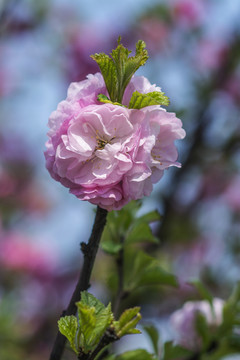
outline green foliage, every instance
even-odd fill
[[[239,330],[240,324],[240,281],[236,286],[228,300],[225,304],[223,310],[223,320],[218,332],[218,336],[222,336],[223,334],[227,335],[231,335],[233,332],[234,328],[238,327],[238,331]]]
[[[212,340],[211,333],[209,327],[209,326],[207,323],[206,317],[200,312],[199,311],[196,315],[195,320],[195,327],[197,331],[198,334],[202,340],[202,344],[203,348],[207,349]]]
[[[201,296],[203,300],[207,300],[212,308],[213,301],[213,297],[212,295],[203,284],[201,281],[197,280],[193,280],[189,282],[189,284],[194,286]]]
[[[81,293],[81,301],[76,303],[78,310],[79,322],[80,326],[79,335],[80,341],[79,345],[84,353],[87,353],[95,348],[99,342],[106,330],[113,320],[113,315],[111,310],[111,306],[110,302],[106,308],[98,299],[96,299],[93,295],[88,293],[85,291]]]
[[[121,210],[109,212],[108,221],[104,231],[101,246],[103,250],[109,254],[114,256],[117,261],[119,260],[119,256],[122,256],[123,288],[123,292],[129,293],[139,287],[150,285],[163,285],[178,286],[177,281],[175,276],[162,268],[159,260],[149,255],[139,248],[142,243],[158,244],[159,240],[153,235],[150,223],[155,222],[160,220],[160,215],[157,210],[138,216],[141,204],[139,201],[132,201]]]
[[[64,316],[66,317],[61,317],[59,321],[58,322],[58,327],[61,334],[65,336],[68,340],[72,349],[73,349],[76,354],[78,353],[76,346],[75,341],[76,336],[78,327],[77,318],[74,316]]]
[[[113,211],[108,214],[108,221],[103,234],[101,245],[102,249],[109,254],[113,255],[118,253],[124,245],[141,242],[158,243],[158,239],[152,234],[152,231],[149,225],[151,223],[160,220],[160,214],[156,211],[152,211],[139,217],[137,215],[141,205],[141,202],[137,201],[133,201],[128,204],[120,211]]]
[[[124,336],[130,334],[138,334],[141,332],[135,328],[141,318],[139,311],[139,307],[132,308],[125,310],[118,321],[115,321],[114,316],[111,310],[111,304],[109,303],[106,307],[96,298],[91,294],[85,291],[81,293],[81,301],[76,303],[78,311],[78,319],[74,316],[66,316],[61,318],[58,323],[59,330],[68,340],[73,351],[78,355],[83,353],[90,356],[97,347],[97,352],[99,352],[106,346],[112,342],[119,339]],[[99,343],[101,345],[98,350]]]
[[[168,106],[169,104],[169,97],[165,96],[163,92],[153,91],[155,92],[150,92],[146,94],[142,94],[137,91],[134,91],[131,97],[128,107],[130,109],[140,109],[148,106],[157,105],[163,105]],[[99,94],[97,98],[98,101],[104,103],[109,103],[120,106],[125,106],[120,103],[115,101],[115,102],[110,100],[107,96],[103,94]]]
[[[162,285],[179,286],[176,277],[172,274],[164,270],[160,265],[159,261],[153,257],[140,250],[136,252],[136,250],[126,256],[130,259],[134,259],[132,265],[132,271],[128,274],[126,284],[128,291],[132,291],[137,288],[141,286],[156,285]]]
[[[103,94],[99,94],[97,98],[98,101],[104,103],[109,103],[114,105],[123,106],[121,103],[116,102],[112,102],[107,96]]]
[[[159,333],[157,329],[152,325],[145,325],[143,327],[145,331],[148,335],[151,341],[153,348],[154,352],[158,357],[159,349],[158,345],[159,341]]]
[[[140,109],[147,106],[156,105],[163,105],[168,106],[169,104],[169,97],[165,96],[163,92],[154,91],[146,94],[142,94],[137,91],[134,91],[130,100],[128,108],[133,109]]]
[[[120,338],[125,335],[130,334],[138,334],[142,332],[138,331],[140,330],[134,329],[141,318],[140,312],[139,314],[140,309],[139,307],[135,307],[130,309],[125,310],[121,316],[120,317],[119,321],[114,322],[114,327],[116,331],[118,337]]]
[[[169,341],[164,344],[164,352],[163,356],[161,360],[172,360],[183,359],[188,358],[191,354],[192,356],[192,352],[178,345],[174,345],[172,341]]]
[[[117,49],[112,50],[111,57],[103,53],[97,53],[91,56],[97,63],[103,76],[108,92],[111,101],[121,103],[123,96],[125,90],[132,77],[139,67],[145,64],[148,58],[148,54],[143,41],[139,40],[136,45],[136,51],[135,56],[128,57],[131,52],[120,43],[120,39],[119,37]]]
[[[141,349],[137,349],[135,350],[131,350],[119,355],[112,355],[106,358],[108,359],[105,360],[156,360],[156,358],[151,354],[146,351],[147,350]]]

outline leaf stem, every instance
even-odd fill
[[[108,214],[107,210],[103,209],[98,206],[92,231],[88,243],[81,243],[81,249],[84,256],[83,265],[76,287],[74,291],[71,299],[67,308],[64,312],[62,316],[70,315],[74,315],[77,309],[76,302],[80,301],[81,291],[87,290],[90,285],[89,283],[96,256],[98,249],[102,233],[106,223]],[[67,339],[58,331],[53,347],[49,360],[60,360],[63,354],[66,342]]]

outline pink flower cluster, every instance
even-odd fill
[[[49,139],[46,145],[47,149],[45,153],[47,168],[53,178],[69,188],[71,193],[76,195],[79,199],[88,201],[110,211],[120,209],[131,200],[135,200],[150,195],[154,184],[163,176],[163,171],[171,166],[181,166],[176,162],[178,154],[174,143],[175,139],[182,139],[185,135],[181,122],[173,113],[169,113],[160,106],[151,106],[140,109],[129,109],[125,107],[111,104],[100,103],[97,99],[99,93],[108,95],[104,81],[100,72],[93,75],[88,75],[86,80],[76,83],[72,83],[69,88],[67,98],[58,105],[57,110],[52,113],[49,120]],[[127,106],[134,90],[144,93],[161,90],[156,85],[151,85],[145,77],[133,77],[124,94],[123,104]]]

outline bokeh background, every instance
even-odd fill
[[[116,46],[118,36],[121,35],[123,44],[133,50],[137,40],[141,39],[146,42],[150,58],[138,74],[147,76],[151,82],[159,85],[170,99],[169,111],[176,112],[183,122],[187,135],[185,140],[178,144],[179,160],[183,165],[181,169],[169,169],[150,197],[143,200],[142,212],[158,209],[162,216],[161,224],[154,224],[153,230],[160,240],[160,245],[153,250],[162,261],[164,267],[177,275],[182,286],[176,291],[166,288],[151,288],[138,296],[144,318],[152,320],[160,328],[163,340],[169,337],[168,316],[185,301],[197,295],[187,283],[193,278],[200,278],[215,296],[224,298],[228,296],[235,282],[240,279],[240,29],[240,0],[123,0],[119,1],[41,0],[0,0],[0,269],[0,360],[34,360],[47,359],[56,331],[56,321],[71,295],[81,264],[80,241],[87,241],[94,215],[94,207],[69,195],[67,190],[50,178],[45,168],[44,153],[48,116],[65,97],[70,82],[83,80],[87,74],[99,71],[90,55],[98,52],[108,52]],[[108,301],[112,295],[109,258],[100,252],[93,277],[91,291],[104,301]],[[148,347],[147,339],[134,336],[120,345],[121,350],[143,344]],[[130,302],[134,306],[134,296]]]

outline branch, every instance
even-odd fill
[[[100,241],[103,230],[106,223],[107,215],[108,211],[97,206],[97,211],[91,235],[87,244],[85,243],[81,243],[81,249],[83,253],[84,257],[83,266],[80,274],[79,279],[69,304],[66,311],[64,311],[64,316],[74,315],[77,311],[76,302],[80,301],[80,296],[81,291],[87,290],[90,286],[89,282],[94,264]],[[58,331],[52,351],[50,356],[50,360],[60,360],[64,351],[65,345],[67,339]]]
[[[114,313],[115,317],[117,317],[121,300],[125,297],[124,286],[124,246],[123,248],[124,242],[124,238],[122,237],[121,236],[120,240],[122,247],[117,256],[116,261],[118,277],[118,288],[115,301],[114,308]]]
[[[114,329],[108,328],[99,343],[95,349],[91,354],[88,359],[89,360],[94,360],[95,358],[99,353],[101,351],[107,346],[113,342],[114,342],[120,339],[119,338],[115,333]],[[81,356],[77,359],[82,360],[83,360]]]

